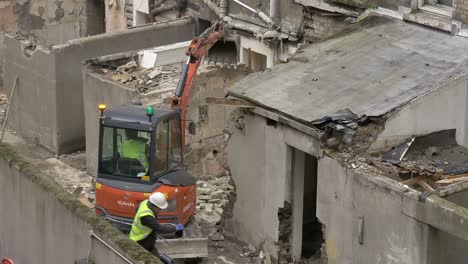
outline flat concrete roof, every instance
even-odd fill
[[[230,95],[246,99],[266,108],[303,122],[316,122],[345,108],[360,116],[381,116],[396,108],[441,86],[451,78],[468,71],[468,39],[454,36],[432,29],[381,16],[371,16],[330,38],[321,41],[304,48],[289,63],[277,65],[265,71],[251,74],[228,89]]]

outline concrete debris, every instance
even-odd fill
[[[209,236],[209,239],[213,241],[223,241],[225,239],[223,235],[221,233],[217,232]]]
[[[292,232],[292,208],[291,203],[285,202],[283,208],[279,208],[278,212],[279,224],[279,231],[278,248],[280,248],[278,263],[281,264],[286,264],[291,263],[292,259],[290,249],[291,251],[291,245],[290,236]]]
[[[62,161],[55,158],[50,158],[44,161],[48,166],[42,169],[43,173],[50,175],[54,175],[54,180],[58,183],[64,188],[71,193],[77,195],[82,202],[87,202],[84,204],[88,205],[95,200],[95,196],[93,184],[93,178],[87,174],[83,171],[75,168],[67,164]]]
[[[397,163],[401,161],[405,155],[408,150],[411,146],[414,141],[415,138],[412,138],[411,140],[398,146],[387,152],[383,154],[383,160],[393,163]]]
[[[222,263],[231,264],[235,264],[235,262],[233,262],[227,259],[227,257],[223,256],[218,256],[218,259],[222,261],[224,262]]]
[[[242,252],[241,256],[247,256],[252,257],[257,256],[256,252],[258,251],[253,246],[249,244],[248,246],[243,247],[243,254]]]
[[[0,94],[0,105],[4,105],[8,103],[8,97],[4,94]]]
[[[234,193],[235,189],[231,182],[230,174],[228,170],[225,170],[225,175],[215,178],[208,179],[205,181],[197,181],[197,208],[199,208],[198,214],[200,218],[208,222],[213,225],[219,224],[226,211],[227,208],[230,204],[230,200]]]
[[[151,105],[155,107],[163,107],[169,104],[170,97],[173,95],[180,78],[183,64],[179,63],[169,65],[150,67],[152,68],[146,68],[139,66],[133,60],[122,65],[118,66],[116,70],[103,65],[96,65],[101,68],[98,72],[105,77],[117,82],[121,83],[130,88],[133,88],[137,92],[135,102],[142,105]]]

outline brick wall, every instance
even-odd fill
[[[456,2],[456,7],[454,13],[454,19],[461,22],[465,24],[468,24],[468,0],[455,0]]]

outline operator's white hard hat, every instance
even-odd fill
[[[165,209],[169,206],[168,205],[166,198],[164,194],[159,192],[156,192],[150,195],[152,196],[149,197],[149,201],[154,205],[159,208],[164,210]]]

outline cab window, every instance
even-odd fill
[[[182,162],[181,138],[181,124],[179,119],[178,118],[174,118],[169,121],[169,127],[170,131],[169,136],[169,150],[168,157],[169,169],[171,169],[179,166]]]
[[[150,134],[149,132],[136,130],[111,127],[103,127],[101,143],[101,148],[99,160],[100,164],[99,169],[100,174],[105,174],[117,176],[121,176],[139,179],[148,174],[149,166],[149,149]]]
[[[168,147],[169,137],[168,133],[169,127],[169,123],[167,120],[159,121],[156,132],[156,145],[154,149],[155,153],[154,158],[155,156],[154,165],[154,175],[156,176],[160,174],[168,169]]]

